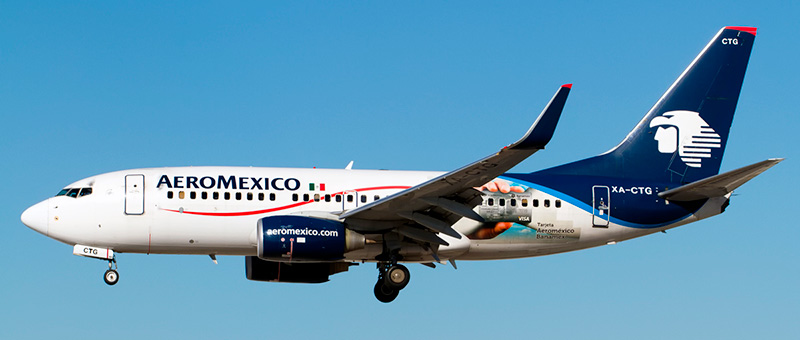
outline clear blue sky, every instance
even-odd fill
[[[710,339],[795,338],[800,334],[800,278],[796,212],[798,160],[798,2],[716,1],[629,2],[610,5],[590,1],[506,2],[171,2],[164,4],[129,2],[6,2],[0,2],[0,85],[2,184],[0,230],[3,269],[0,280],[0,338],[101,337],[120,339],[161,338],[496,338]],[[354,159],[356,168],[449,170],[489,154],[521,135],[561,83],[575,83],[557,132],[549,147],[514,169],[532,171],[600,153],[618,143],[722,25],[745,25],[759,28],[723,165],[725,171],[775,156],[788,159],[739,190],[726,214],[661,234],[574,253],[510,261],[466,262],[434,269],[412,264],[412,282],[393,304],[381,304],[371,295],[376,273],[373,265],[361,265],[323,285],[270,284],[245,280],[243,258],[222,256],[217,266],[204,256],[119,255],[120,283],[110,288],[101,281],[106,263],[71,255],[71,247],[41,236],[20,223],[20,212],[76,180],[107,171],[154,166],[225,165],[341,168]]]

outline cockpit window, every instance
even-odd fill
[[[61,190],[56,196],[66,196],[75,198],[89,195],[93,192],[91,187],[86,187],[88,188],[66,188]]]
[[[77,197],[78,194],[80,189],[78,188],[72,188],[67,192],[66,196],[71,197]]]

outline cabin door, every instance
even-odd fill
[[[142,215],[144,212],[144,175],[140,174],[125,175],[125,214],[130,215]]]

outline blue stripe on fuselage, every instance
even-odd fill
[[[666,204],[664,200],[657,196],[658,192],[667,190],[669,184],[647,182],[608,177],[545,175],[535,173],[525,174],[517,174],[507,173],[499,178],[535,189],[555,197],[593,215],[593,186],[605,186],[609,188],[610,194],[610,222],[632,228],[648,229],[657,228],[681,221],[697,211],[707,200]]]

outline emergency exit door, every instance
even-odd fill
[[[358,207],[358,192],[354,190],[347,190],[342,193],[342,201],[343,205],[342,209],[345,211]]]
[[[140,174],[125,175],[125,214],[130,215],[142,215],[144,212],[144,175]]]

